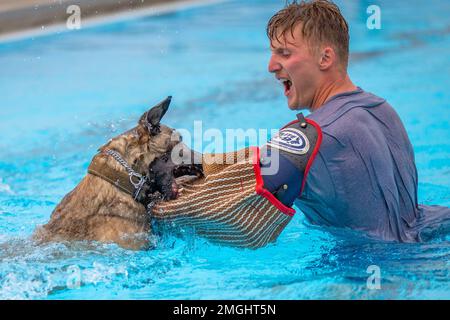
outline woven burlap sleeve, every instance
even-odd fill
[[[214,242],[231,246],[254,248],[259,248],[275,240],[291,219],[293,215],[282,211],[270,200],[258,188],[258,170],[255,170],[255,152],[259,152],[257,148],[246,148],[233,153],[204,155],[203,162],[204,177],[195,181],[182,186],[179,197],[175,200],[160,203],[154,207],[153,214],[154,219],[170,222],[183,226],[191,226],[195,228],[196,232]]]

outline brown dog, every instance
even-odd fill
[[[39,242],[69,240],[94,240],[104,242],[113,242],[125,248],[134,249],[144,249],[149,247],[149,237],[151,233],[150,217],[147,213],[146,205],[150,203],[156,194],[163,198],[175,198],[177,191],[175,170],[183,174],[190,174],[191,165],[165,166],[166,159],[175,146],[180,150],[188,150],[181,142],[181,136],[174,130],[159,123],[168,108],[171,97],[168,98],[142,115],[136,127],[112,139],[99,149],[99,153],[94,156],[87,174],[75,188],[63,198],[54,210],[48,223],[36,229],[33,238]],[[189,153],[187,160],[192,159]]]

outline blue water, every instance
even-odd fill
[[[450,299],[450,236],[438,233],[429,242],[418,244],[399,244],[374,241],[352,232],[315,227],[308,224],[299,211],[275,244],[256,251],[215,246],[187,231],[180,239],[169,234],[160,239],[155,250],[138,252],[124,250],[116,246],[94,243],[64,243],[36,246],[28,239],[36,226],[47,222],[54,207],[84,176],[88,165],[97,148],[110,138],[132,127],[146,108],[170,94],[174,96],[173,105],[163,121],[172,127],[192,129],[194,120],[203,120],[203,129],[250,128],[276,129],[296,117],[287,108],[281,87],[266,70],[269,54],[265,25],[270,16],[284,5],[284,0],[246,0],[181,10],[168,14],[141,18],[73,31],[0,44],[0,299],[373,299]],[[439,0],[391,1],[375,1],[382,11],[382,30],[366,29],[366,9],[373,1],[338,1],[351,27],[351,57],[349,73],[356,84],[387,99],[402,118],[414,147],[419,175],[419,203],[450,206],[450,35],[449,2]],[[381,289],[369,289],[367,268],[372,264],[380,268]]]

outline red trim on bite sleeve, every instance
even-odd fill
[[[303,177],[301,189],[299,194],[299,198],[300,197],[304,189],[306,181],[307,176],[314,160],[319,150],[322,140],[322,131],[320,126],[314,121],[310,119],[306,118],[305,117],[306,122],[312,125],[316,128],[318,135],[315,147],[311,156],[308,160],[308,162],[305,168],[304,174]],[[299,120],[293,120],[284,126],[281,130],[295,123],[299,122]]]
[[[285,214],[292,217],[295,213],[294,209],[286,206],[282,203],[270,192],[264,188],[264,182],[261,175],[261,170],[259,161],[260,159],[260,152],[259,147],[249,147],[253,152],[253,157],[252,161],[255,175],[256,179],[256,184],[255,189],[256,193],[264,197],[268,200],[278,209]]]
[[[317,139],[314,149],[309,159],[305,169],[303,177],[302,184],[299,196],[300,197],[304,189],[307,177],[308,174],[314,160],[319,150],[322,140],[322,131],[320,126],[314,121],[310,119],[306,118],[305,117],[306,122],[312,125],[316,128],[318,136]]]

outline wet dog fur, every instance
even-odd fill
[[[147,249],[151,247],[149,240],[152,230],[149,216],[144,205],[134,200],[132,196],[120,190],[112,184],[97,176],[88,173],[78,185],[62,199],[51,214],[50,221],[46,224],[37,228],[33,235],[33,239],[38,242],[84,240],[92,240],[109,243],[113,242],[126,249]],[[155,175],[155,183],[143,194],[150,197],[154,191],[162,194],[166,198],[176,198],[176,190],[175,177],[189,173],[189,167],[175,166],[167,157],[175,146],[181,146],[181,136],[173,129],[159,123],[166,110],[154,109],[162,106],[158,105],[142,115],[136,127],[112,139],[100,148],[96,158],[116,170],[126,171],[116,160],[102,152],[106,149],[118,151],[127,162],[134,167],[137,172],[148,174],[150,169]],[[159,128],[154,133],[149,127],[149,123]],[[186,150],[184,144],[182,149]]]

